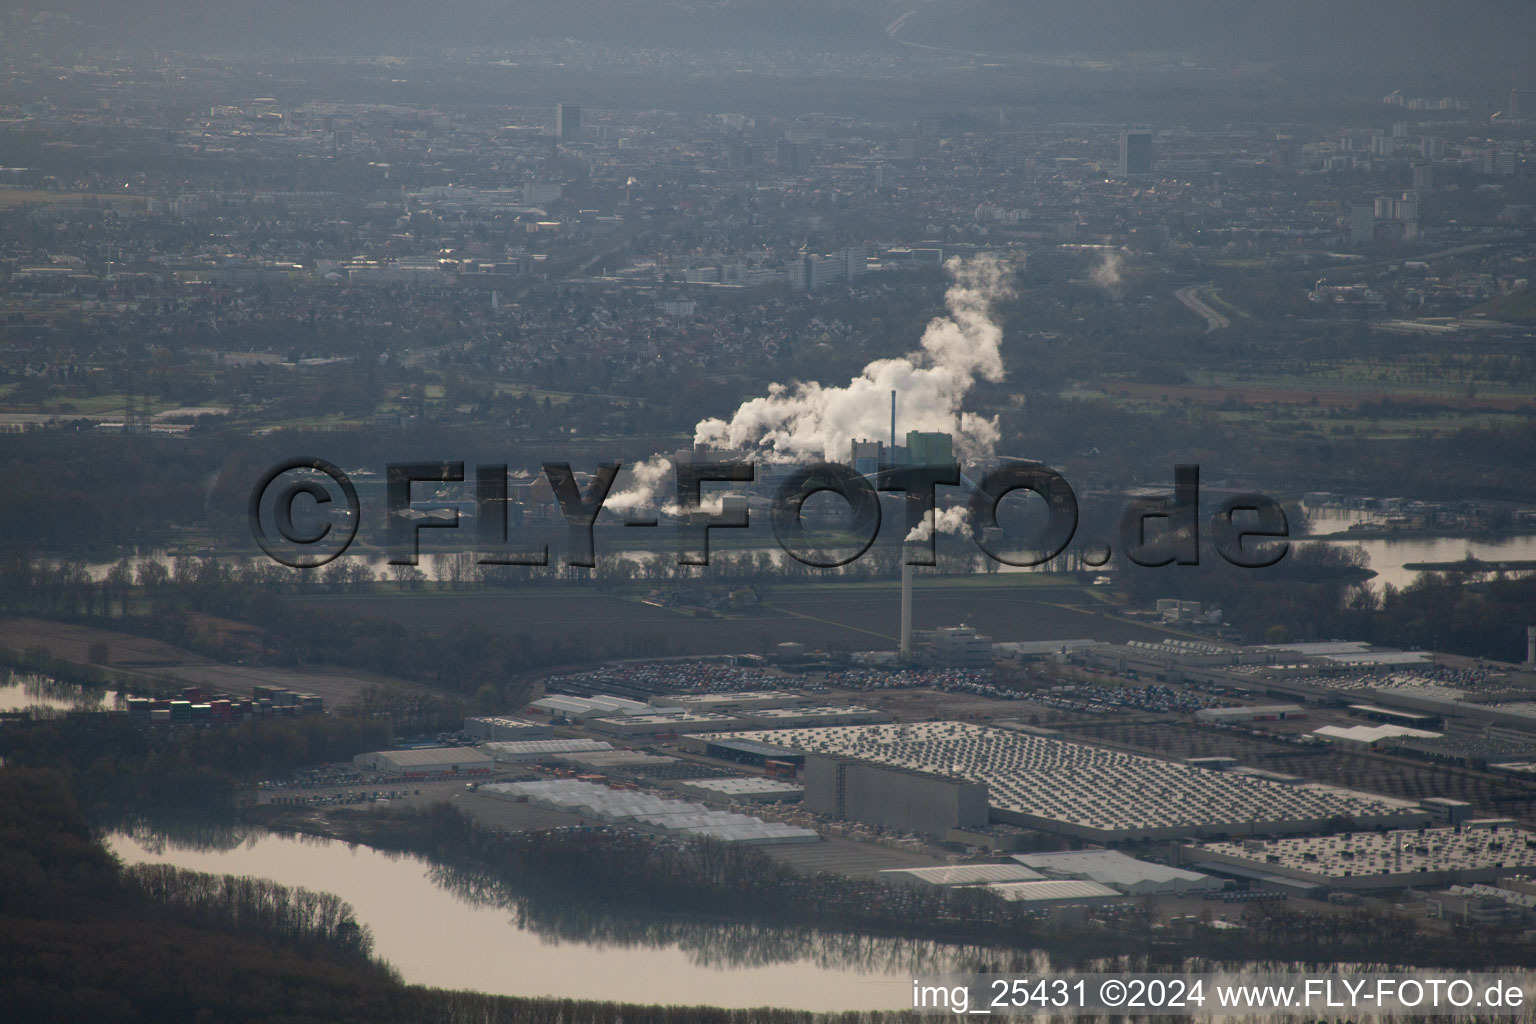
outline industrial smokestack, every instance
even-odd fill
[[[912,608],[913,566],[903,561],[901,579],[901,616],[899,656],[904,663],[910,661],[912,656],[912,622],[911,618]]]
[[[896,421],[897,391],[892,388],[891,393],[890,440],[890,451],[888,455],[888,459],[894,466],[895,460],[896,436]]]
[[[1527,654],[1526,663],[1528,667],[1536,668],[1536,625],[1527,626]]]

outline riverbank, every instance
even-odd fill
[[[1079,965],[1100,957],[1131,956],[1170,966],[1191,955],[1223,961],[1331,959],[1472,968],[1488,966],[1490,951],[1472,948],[1449,933],[1384,910],[1316,911],[1257,903],[1245,909],[1242,929],[1199,926],[1170,946],[1146,903],[1097,910],[1076,918],[1042,921],[1030,910],[976,890],[914,890],[822,872],[803,874],[757,850],[704,842],[666,842],[619,827],[603,826],[513,834],[487,829],[447,803],[422,810],[292,812],[285,808],[267,818],[268,826],[422,856],[479,892],[497,891],[510,899],[524,919],[602,919],[604,931],[623,921],[711,921],[771,927],[806,928],[876,937],[988,946],[1019,952],[1047,951],[1058,966]],[[1536,945],[1508,943],[1499,950],[1498,963],[1536,964]]]

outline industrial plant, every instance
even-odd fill
[[[1193,835],[1260,835],[1320,831],[1342,818],[1362,827],[1417,825],[1430,821],[1428,813],[1413,805],[1370,794],[1317,785],[1289,785],[1025,733],[958,722],[920,723],[754,732],[753,740],[806,752],[807,803],[849,817],[886,822],[899,818],[925,831],[1000,822],[1101,842],[1178,838]]]

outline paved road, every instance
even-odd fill
[[[1185,287],[1177,290],[1174,295],[1180,302],[1197,315],[1203,318],[1207,324],[1206,332],[1208,333],[1227,327],[1231,324],[1229,318],[1215,310],[1201,298],[1201,293],[1208,293],[1215,286],[1209,282]]]

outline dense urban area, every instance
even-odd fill
[[[104,12],[63,1],[0,13],[0,834],[0,1020],[162,1021],[895,1022],[918,972],[1177,971],[1261,963],[1529,971],[1536,963],[1536,96],[1525,6],[1405,0],[1390,26],[1312,0],[1210,20],[1205,4],[990,2],[697,3],[453,4],[440,19],[401,4],[273,5],[140,0]]]

